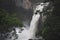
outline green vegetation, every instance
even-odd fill
[[[60,38],[60,8],[59,4],[60,4],[59,0],[54,0],[55,1],[53,2],[54,4],[54,9],[51,16],[47,17],[47,18],[44,24],[44,29],[43,29],[41,34],[45,39],[46,40],[60,40],[59,36]],[[54,1],[53,0],[51,0],[48,1],[52,1]],[[47,15],[48,15],[48,14],[47,13]]]
[[[59,38],[60,34],[59,29],[60,31],[60,18],[58,16],[54,16],[52,17],[51,15],[50,19],[49,17],[45,23],[44,30],[42,32],[43,37],[47,40],[57,40]]]
[[[23,26],[21,20],[15,15],[17,14],[8,15],[10,14],[5,11],[6,10],[0,9],[0,32],[6,31],[10,31],[8,30],[14,26],[18,26],[22,27]]]

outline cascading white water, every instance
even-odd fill
[[[28,30],[24,28],[25,29],[21,32],[23,33],[18,33],[19,37],[17,40],[27,40],[35,37],[35,35],[37,28],[38,21],[40,17],[40,14],[38,13],[36,14],[34,14],[31,21],[30,25],[30,29]]]
[[[44,5],[41,5],[41,4],[46,4],[46,6],[48,5],[46,3],[42,3],[36,7],[36,9],[34,10],[34,13],[32,17],[32,20],[31,19],[30,28],[28,30],[26,28],[23,27],[22,29],[24,29],[24,30],[20,31],[20,29],[16,28],[16,33],[18,37],[16,40],[28,40],[35,37],[35,34],[37,30],[38,23],[40,18],[40,13],[38,12],[36,13],[37,10],[39,10],[41,12],[43,11]],[[19,33],[19,31],[21,32]],[[13,36],[12,38],[14,38]],[[13,39],[10,39],[13,40]],[[36,14],[35,13],[36,13]],[[9,40],[9,39],[8,39]],[[15,40],[15,39],[14,39]]]
[[[27,29],[23,27],[22,29],[25,29],[22,31],[21,32],[20,29],[16,28],[16,34],[18,35],[18,39],[15,40],[28,40],[35,37],[35,34],[37,29],[37,25],[39,21],[38,21],[40,17],[40,14],[38,12],[37,14],[33,14],[32,19],[31,21],[29,30],[27,30]],[[14,36],[13,36],[11,40],[15,39],[14,38]],[[9,40],[11,39],[6,39]],[[19,34],[19,30],[20,32]]]
[[[40,16],[40,12],[44,12],[43,11],[44,6],[48,6],[49,2],[45,3],[41,3],[40,5],[36,6],[36,9],[34,11],[34,15],[33,13],[32,19],[30,25],[30,30],[29,28],[30,33],[30,37],[33,38],[35,37],[35,34],[37,30],[37,28],[39,21],[41,14]],[[38,11],[38,12],[37,13],[37,11]]]
[[[33,38],[35,37],[35,33],[36,33],[39,20],[40,16],[40,13],[36,13],[38,14],[33,14],[33,15],[30,25],[30,30],[29,28],[30,33],[30,37]]]

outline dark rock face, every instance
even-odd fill
[[[13,12],[14,9],[15,11],[15,1],[13,0],[2,0],[0,4],[0,8],[3,9],[7,10],[9,12]]]
[[[41,1],[37,0],[2,0],[2,2],[0,4],[0,8],[4,9],[10,12],[13,12],[13,9],[15,11],[18,6],[18,8],[22,7],[29,10],[30,9],[32,9],[32,6]],[[36,3],[36,1],[37,1],[37,2]]]

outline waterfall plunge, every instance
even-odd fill
[[[37,31],[37,26],[39,21],[40,15],[38,12],[37,14],[33,14],[33,15],[30,25],[30,29],[28,30],[24,28],[25,29],[21,32],[23,33],[18,33],[19,38],[16,40],[27,40],[35,37],[36,29]]]
[[[23,31],[19,31],[22,30],[18,28],[14,28],[16,29],[16,33],[18,37],[16,40],[25,40],[33,39],[35,37],[35,33],[36,33],[39,20],[40,16],[40,14],[38,12],[37,14],[33,14],[32,19],[30,24],[30,28],[28,29],[27,29],[23,27],[22,29],[25,29]],[[6,39],[9,40],[15,40],[14,37],[16,36],[12,36],[12,38],[10,39]],[[11,36],[13,32],[11,32],[10,35]],[[19,34],[19,32],[20,32],[20,33]]]
[[[40,14],[38,12],[37,14],[33,14],[33,15],[30,25],[30,29],[29,29],[31,37],[30,35],[30,37],[33,38],[35,37],[35,33],[36,33],[39,20],[40,16]]]
[[[36,9],[34,10],[34,13],[32,17],[32,20],[31,20],[30,27],[28,31],[26,28],[23,27],[22,29],[24,29],[23,31],[20,31],[20,29],[16,28],[16,33],[18,35],[18,39],[16,39],[16,40],[28,40],[32,38],[33,39],[35,37],[35,34],[37,30],[38,23],[40,18],[40,13],[38,12],[36,13],[37,10],[39,10],[41,12],[43,11],[44,6],[47,6],[49,3],[42,3],[36,7]],[[14,37],[12,37],[13,39],[10,40],[13,40],[14,39],[15,40]],[[46,4],[46,5],[43,5],[43,4]],[[19,31],[21,32],[19,33]],[[6,39],[9,40],[9,39]],[[36,14],[35,13],[36,13]]]

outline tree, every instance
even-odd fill
[[[59,8],[60,1],[58,0],[51,0],[49,1],[54,1],[54,9],[52,13],[51,12],[52,15],[47,18],[45,22],[44,28],[42,32],[42,36],[47,40],[60,40],[59,36],[60,38],[60,6]]]
[[[15,15],[17,14],[9,15],[10,14],[5,11],[6,10],[0,9],[0,32],[9,31],[9,28],[12,28],[14,26],[18,26],[22,27],[23,26],[21,20]]]

